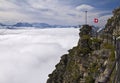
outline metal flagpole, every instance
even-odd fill
[[[89,11],[85,11],[85,23],[87,26],[87,12]]]

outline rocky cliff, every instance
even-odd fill
[[[108,56],[107,55],[109,52],[102,50],[99,51],[100,47],[100,46],[102,42],[101,40],[96,38],[92,38],[92,33],[91,35],[92,29],[92,27],[88,25],[83,25],[83,26],[80,30],[80,39],[77,46],[72,48],[72,49],[69,50],[69,53],[62,56],[60,62],[56,65],[56,69],[52,72],[53,73],[49,75],[49,80],[48,78],[47,83],[94,83],[96,79],[96,78],[100,73],[101,64],[104,64],[105,60]],[[103,57],[102,55],[101,57],[102,53],[104,53]],[[102,69],[101,70],[102,72]]]
[[[113,35],[116,29],[120,28],[120,8],[119,8],[113,11],[113,13],[114,15],[108,21],[105,28],[99,36],[92,36],[92,27],[88,25],[83,25],[81,29],[79,34],[80,38],[78,42],[78,45],[74,47],[68,51],[69,53],[62,56],[60,62],[56,65],[56,69],[51,73],[53,74],[49,74],[49,78],[47,81],[47,83],[111,83],[114,77],[115,69],[114,71],[115,65],[114,66],[115,58],[115,51],[114,44]],[[116,34],[119,35],[119,33]],[[118,32],[120,32],[119,30]]]
[[[106,32],[116,36],[119,36],[120,34],[120,7],[118,8],[116,8],[113,12],[113,16],[110,18],[109,18],[105,27],[104,32]]]

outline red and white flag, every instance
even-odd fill
[[[98,23],[98,19],[96,18],[94,18],[94,23]]]

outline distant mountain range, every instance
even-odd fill
[[[5,25],[7,24],[0,23],[0,28],[13,29],[17,29],[30,28],[69,28],[74,27],[75,28],[79,28],[83,25],[75,26],[71,26],[57,25],[52,25],[45,23],[32,23],[22,22],[18,22],[18,23],[11,25]],[[97,31],[102,29],[99,27],[92,26],[93,30],[94,31],[96,32]],[[93,32],[93,33],[94,33],[94,32]]]
[[[17,23],[13,25],[8,25],[0,23],[0,28],[7,28],[11,29],[24,28],[29,28],[27,27],[31,28],[29,27],[34,28],[66,28],[75,27],[76,28],[78,26],[71,26],[57,25],[52,25],[45,23],[30,23],[24,22],[21,22]]]

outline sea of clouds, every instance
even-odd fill
[[[48,74],[53,73],[51,72],[55,69],[55,65],[59,62],[61,56],[64,54],[68,53],[67,50],[68,50],[74,46],[76,46],[79,38],[78,33],[79,33],[79,29],[77,28],[51,28],[53,29],[47,28],[49,29],[21,29],[13,30],[5,29],[0,29],[0,83],[46,83],[46,81],[48,78]]]

